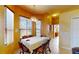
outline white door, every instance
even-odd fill
[[[79,18],[73,18],[71,24],[71,44],[72,48],[75,47],[79,47]]]

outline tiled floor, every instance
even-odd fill
[[[59,38],[54,38],[56,39],[51,39],[50,43],[49,44],[50,49],[52,54],[58,54],[59,52]]]
[[[21,49],[20,49],[15,53],[18,54],[23,54]],[[51,54],[47,49],[47,52],[46,50],[47,54]],[[28,52],[24,52],[24,54],[30,54]],[[40,53],[35,53],[38,54]],[[45,52],[44,54],[46,54]],[[41,54],[42,54],[42,53],[41,52]]]

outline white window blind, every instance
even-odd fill
[[[26,35],[26,27],[27,23],[26,25],[26,19],[24,17],[20,17],[20,38],[25,35]]]
[[[6,45],[13,43],[14,39],[14,13],[7,8],[5,8],[5,34],[4,38],[5,36],[4,43],[4,44],[8,44]]]
[[[36,24],[36,36],[41,36],[41,21],[37,21]]]
[[[20,17],[20,37],[21,39],[23,35],[24,36],[32,35],[32,20],[31,22],[28,18],[22,17]]]

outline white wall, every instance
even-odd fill
[[[72,48],[75,47],[79,47],[79,15],[78,17],[74,17],[71,22],[71,30],[72,28],[71,33],[71,40],[72,38],[71,42],[71,46]]]
[[[79,16],[79,9],[77,10],[75,10],[67,12],[62,13],[59,18],[60,28],[60,42],[59,40],[60,44],[60,48],[63,48],[70,51],[71,54],[72,42],[72,38],[71,35],[72,35],[71,31],[72,33],[71,29],[72,31],[71,26],[71,22],[73,17]]]

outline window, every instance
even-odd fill
[[[22,38],[22,36],[27,36],[32,35],[32,20],[31,22],[28,18],[22,17],[20,17],[20,38]]]
[[[41,36],[41,21],[37,21],[36,24],[36,36]]]
[[[55,33],[58,32],[59,34],[59,26],[60,25],[56,24],[54,26],[54,36],[55,38]]]
[[[32,35],[32,21],[30,20],[26,20],[26,26],[27,28],[26,29],[27,35]]]
[[[20,38],[25,35],[26,35],[26,19],[24,17],[20,17]]]
[[[59,25],[57,24],[55,25],[54,26],[54,32],[59,32]]]
[[[13,43],[14,39],[13,36],[14,38],[14,15],[12,11],[11,11],[7,8],[5,8],[5,35],[4,44],[9,45],[7,44]]]
[[[48,34],[50,33],[52,29],[51,30],[51,25],[48,24],[47,26],[47,30]]]

